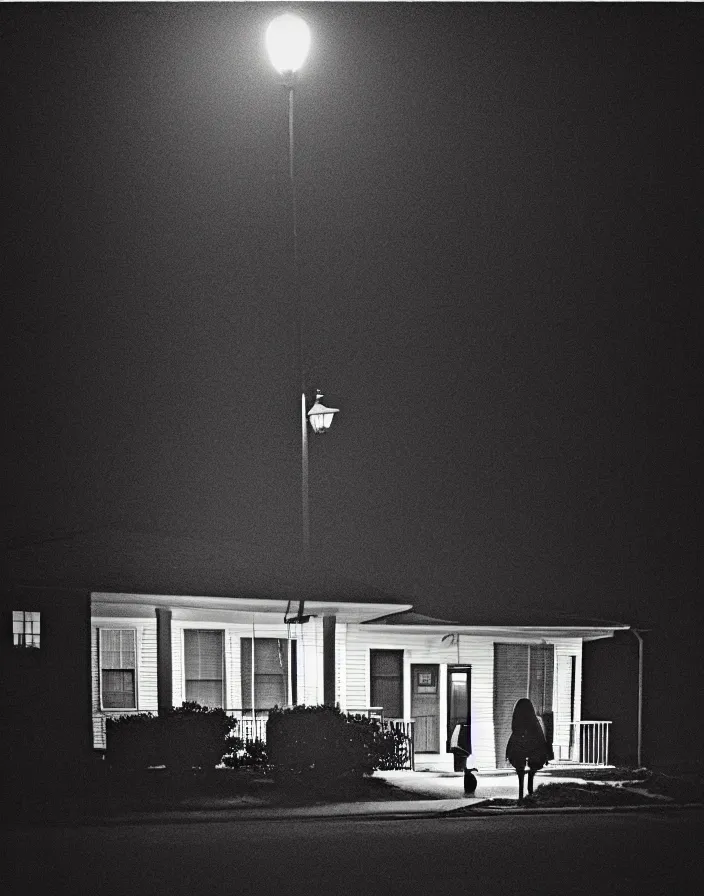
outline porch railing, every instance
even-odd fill
[[[247,743],[255,740],[266,741],[266,727],[268,715],[268,709],[256,710],[253,717],[251,711],[246,711],[239,708],[235,709],[226,709],[227,714],[237,719],[238,723],[237,727],[234,732],[235,736],[241,737]]]
[[[365,715],[370,718],[377,719],[383,727],[391,727],[404,733],[408,739],[409,745],[408,758],[406,763],[403,767],[411,770],[415,770],[415,728],[416,720],[411,718],[407,719],[403,718],[384,718],[383,707],[365,707],[361,708],[351,707],[347,707],[346,713],[354,715]]]
[[[374,718],[383,721],[383,707],[380,706],[376,707],[362,707],[364,708],[349,707],[345,710],[347,714],[358,715],[364,715],[370,718]]]
[[[611,721],[579,721],[572,723],[572,732],[570,750],[570,760],[582,764],[603,766],[608,765],[609,749],[609,729],[612,723]]]
[[[408,739],[409,748],[407,761],[403,767],[411,770],[415,770],[415,719],[400,719],[388,719],[382,720],[382,726],[391,728],[401,731]]]

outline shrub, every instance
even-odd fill
[[[567,782],[542,784],[536,788],[532,795],[527,795],[524,799],[525,807],[546,806],[550,807],[569,806],[618,806],[654,802],[645,795],[624,790],[616,785],[604,784]]]
[[[220,763],[227,749],[226,738],[236,723],[221,709],[209,709],[194,703],[186,703],[160,716],[142,713],[110,718],[106,722],[107,742],[107,761],[114,768],[135,771],[154,766],[166,766],[169,770],[182,771],[197,767],[210,770]]]
[[[300,706],[272,710],[267,723],[267,742],[270,760],[280,774],[297,777],[327,780],[345,777],[360,777],[377,769],[390,769],[407,767],[410,751],[410,739],[401,731],[391,728],[383,728],[377,720],[361,715],[343,714],[338,706]]]
[[[320,706],[298,706],[284,709],[275,708],[270,713],[267,723],[267,743],[270,759],[280,777],[314,779],[325,781],[351,776],[360,777],[373,771],[375,755],[374,746],[375,730],[370,726],[356,724],[343,715],[338,707]]]
[[[377,741],[377,749],[379,758],[377,768],[381,770],[396,770],[410,768],[411,750],[410,738],[400,729],[388,727],[380,731]]]
[[[235,735],[231,735],[226,742],[228,751],[222,758],[223,764],[229,768],[234,768],[258,766],[263,766],[267,764],[268,757],[267,748],[265,742],[259,739],[252,741],[246,741]]]

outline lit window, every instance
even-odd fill
[[[114,629],[106,628],[100,630],[101,705],[105,709],[136,709],[136,631],[132,629]]]
[[[36,611],[31,612],[25,611],[13,611],[13,642],[15,647],[40,648],[40,612]]]

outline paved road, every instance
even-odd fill
[[[390,894],[502,894],[621,896],[677,896],[703,890],[704,876],[696,858],[704,812],[686,811],[676,814],[567,815],[460,819],[350,820],[301,820],[100,827],[48,828],[5,832],[4,867],[10,866],[10,882],[2,888],[5,894],[88,894],[98,896],[175,896],[201,894],[296,894]]]

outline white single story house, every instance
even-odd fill
[[[91,596],[91,659],[94,747],[105,748],[105,719],[110,715],[159,710],[160,691],[167,706],[190,701],[224,708],[241,720],[243,734],[265,738],[267,712],[275,705],[337,703],[343,711],[377,714],[413,733],[415,768],[453,769],[453,757],[448,744],[456,724],[468,724],[472,764],[481,770],[506,766],[503,751],[509,735],[513,706],[518,698],[528,695],[551,730],[556,762],[607,763],[608,726],[605,722],[586,724],[581,718],[582,645],[585,641],[611,637],[620,626],[590,625],[463,625],[416,614],[411,605],[314,600],[304,602],[304,622],[294,621],[299,606],[275,599],[258,598],[157,595],[95,592]],[[325,695],[326,639],[333,639],[334,697]]]
[[[338,704],[343,711],[377,715],[412,735],[416,769],[453,769],[449,740],[457,724],[466,724],[472,764],[482,771],[505,766],[504,751],[515,701],[528,695],[551,733],[556,763],[607,764],[609,721],[582,719],[582,647],[589,641],[608,638],[629,626],[583,619],[525,616],[480,618],[469,605],[462,621],[441,620],[415,612],[412,602],[338,576],[276,564],[266,551],[246,557],[232,545],[109,533],[109,537],[55,540],[15,552],[4,587],[1,670],[6,686],[0,700],[9,762],[48,754],[70,767],[74,755],[99,756],[106,746],[105,721],[109,716],[158,711],[190,701],[223,708],[239,719],[244,737],[265,737],[267,712],[275,705]]]

